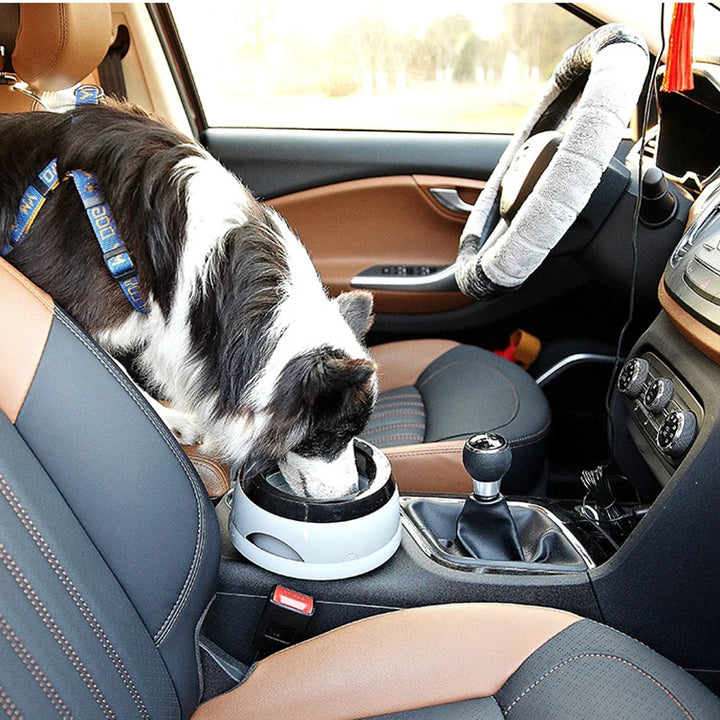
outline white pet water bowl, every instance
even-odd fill
[[[389,461],[381,451],[363,440],[354,439],[354,448],[356,463],[360,479],[360,490],[351,496],[329,500],[317,500],[294,495],[280,471],[237,480],[230,501],[232,505],[229,523],[230,538],[238,551],[255,564],[273,572],[290,577],[319,580],[339,579],[359,575],[376,568],[389,559],[399,546],[401,535],[398,491],[391,474]]]

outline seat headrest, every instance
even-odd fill
[[[11,63],[15,75],[30,86],[42,92],[62,90],[74,86],[85,78],[102,62],[113,39],[110,5],[97,3],[20,3],[18,30],[11,57]]]

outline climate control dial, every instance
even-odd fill
[[[660,427],[657,437],[657,446],[666,455],[675,458],[682,456],[688,449],[695,438],[697,430],[697,421],[693,411],[675,410],[668,414]]]
[[[649,362],[643,358],[632,358],[625,363],[619,375],[617,382],[617,387],[620,393],[630,398],[637,398],[641,393],[649,373]]]
[[[643,394],[643,403],[650,412],[657,414],[667,407],[673,397],[674,389],[673,381],[669,378],[660,377],[651,382]]]

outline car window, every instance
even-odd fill
[[[327,0],[248,0],[238,3],[178,3],[172,9],[209,124],[215,126],[501,132],[513,132],[565,50],[591,31],[591,26],[557,5],[542,3],[486,3],[469,0],[438,3],[420,0],[410,4],[391,0],[384,2],[343,3]]]

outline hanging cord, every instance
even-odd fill
[[[651,92],[658,107],[657,90],[655,79],[665,47],[665,37],[663,25],[664,9],[664,2],[661,6],[660,38],[661,44],[651,71],[640,136],[638,168],[638,192],[634,209],[631,240],[632,262],[628,315],[619,335],[613,368],[605,399],[605,408],[607,420],[608,442],[611,453],[610,457],[603,466],[608,467],[611,461],[615,435],[611,411],[611,399],[615,385],[615,381],[622,358],[622,350],[626,335],[634,319],[637,275],[637,257],[638,253],[637,242],[642,195],[642,181],[643,165],[646,143],[646,137],[652,105],[651,98]]]
[[[610,455],[606,461],[593,470],[581,471],[581,480],[587,492],[583,502],[583,508],[587,508],[590,501],[597,510],[603,511],[605,521],[615,522],[623,515],[616,504],[607,473],[614,457],[615,431],[611,410],[611,402],[617,375],[622,359],[622,351],[626,336],[634,320],[636,292],[638,251],[637,242],[642,195],[643,162],[646,144],[646,137],[652,105],[651,99],[655,99],[655,106],[659,108],[657,90],[656,77],[665,47],[664,18],[664,2],[661,6],[660,37],[660,46],[650,74],[640,134],[638,168],[638,191],[634,209],[631,239],[632,260],[630,291],[627,317],[619,334],[613,367],[605,398],[605,406],[608,444]]]

